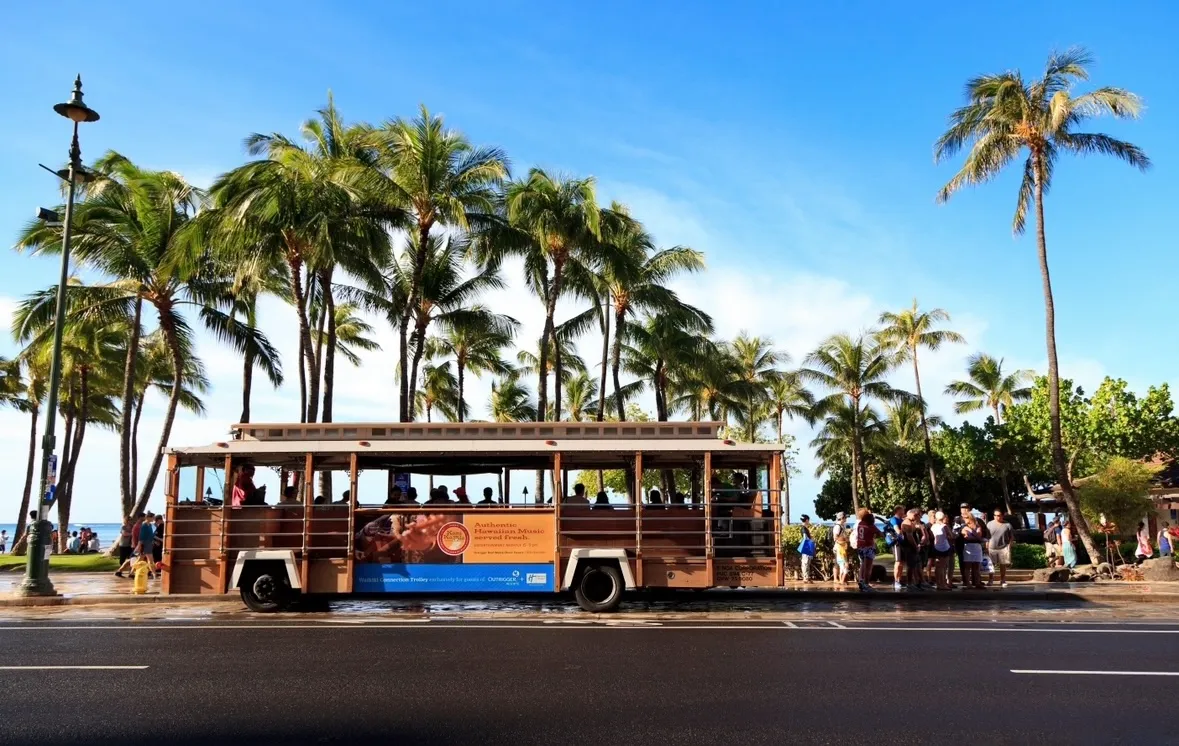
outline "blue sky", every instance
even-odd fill
[[[251,131],[292,133],[332,93],[347,119],[378,122],[428,105],[479,143],[503,146],[518,171],[534,165],[598,178],[602,196],[627,202],[663,244],[687,243],[707,253],[709,272],[679,284],[684,295],[713,313],[724,335],[743,329],[770,336],[798,361],[824,335],[867,326],[881,310],[919,301],[948,309],[971,343],[931,358],[927,385],[939,388],[958,373],[967,354],[981,348],[1018,366],[1044,368],[1042,301],[1033,243],[1009,233],[1016,186],[1014,173],[938,207],[932,199],[955,165],[934,166],[931,149],[969,76],[1016,67],[1036,75],[1050,50],[1083,43],[1095,53],[1094,84],[1124,86],[1142,95],[1148,107],[1141,122],[1098,122],[1099,129],[1138,142],[1156,163],[1145,176],[1115,162],[1092,159],[1062,162],[1046,206],[1063,372],[1091,386],[1107,373],[1124,377],[1136,388],[1178,377],[1164,321],[1173,316],[1177,196],[1173,137],[1179,113],[1172,72],[1179,62],[1172,34],[1179,12],[1164,3],[1119,3],[1133,23],[1103,23],[1105,4],[1073,2],[1067,16],[1049,4],[992,3],[983,21],[973,9],[929,3],[642,3],[548,4],[541,13],[533,3],[250,3],[161,4],[22,3],[8,9],[0,40],[0,87],[7,115],[0,119],[0,229],[11,241],[37,205],[55,202],[56,184],[36,163],[59,163],[68,147],[68,123],[51,112],[79,71],[101,120],[81,132],[85,158],[113,148],[147,166],[176,170],[200,185],[244,160],[241,139]],[[208,441],[236,417],[238,364],[223,350],[205,344],[201,352],[217,385],[207,420],[180,422],[174,442]],[[92,521],[114,518],[113,437],[97,433],[78,467],[88,490],[76,499],[75,517]],[[15,299],[55,281],[55,262],[0,253],[0,314],[7,316]],[[0,412],[0,473],[12,488],[0,495],[0,520],[14,513],[23,472],[25,420]],[[360,395],[363,386],[391,380],[390,355],[348,374],[343,410],[362,416],[392,404]],[[290,390],[259,393],[259,418],[292,419],[295,410]],[[295,354],[288,311],[276,305],[264,316],[275,343]],[[496,300],[537,331],[540,304],[511,291]],[[819,486],[806,463],[795,495],[812,496]],[[143,446],[155,436],[147,411]],[[16,351],[4,337],[0,355]]]

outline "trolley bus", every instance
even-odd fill
[[[202,446],[168,448],[165,487],[167,505],[162,580],[163,594],[224,594],[237,590],[251,611],[281,611],[301,596],[352,594],[571,593],[587,612],[615,610],[628,592],[642,588],[781,587],[784,580],[779,491],[783,452],[778,444],[748,444],[721,439],[721,422],[538,422],[534,423],[237,424],[227,440]],[[438,500],[437,489],[411,503],[406,498],[421,480],[463,480],[469,477],[495,483],[494,495],[479,502]],[[583,497],[568,490],[570,474],[589,475],[583,481],[597,486],[595,473],[607,470],[625,475],[626,490],[608,499]],[[251,500],[233,487],[268,479],[276,476],[278,492]],[[548,499],[525,495],[537,472],[542,474]],[[655,481],[672,488],[642,494],[655,473]],[[327,482],[343,499],[316,496]]]

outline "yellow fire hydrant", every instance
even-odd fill
[[[150,571],[150,564],[145,558],[141,556],[135,562],[132,567],[133,581],[132,594],[145,594],[148,589],[148,582]]]

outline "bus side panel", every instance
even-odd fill
[[[169,588],[171,594],[214,594],[219,592],[220,555],[221,511],[202,506],[185,506],[174,507],[172,522],[168,529],[171,533],[171,552],[164,557],[164,572],[169,574]]]

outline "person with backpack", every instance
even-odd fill
[[[835,524],[832,529],[832,536],[833,550],[836,566],[835,579],[837,583],[841,585],[848,582],[848,564],[849,534],[846,524],[846,515],[843,511],[836,514]]]
[[[804,584],[810,584],[810,567],[815,553],[816,547],[810,529],[810,520],[809,516],[805,514],[801,516],[801,527],[802,538],[798,549],[800,554],[801,562],[801,579]]]
[[[923,527],[920,521],[920,510],[911,508],[906,514],[901,526],[901,537],[896,546],[898,550],[898,559],[903,558],[905,582],[903,588],[907,590],[925,590],[922,574],[923,567],[922,556],[922,550],[925,545],[925,537]]]
[[[870,586],[871,573],[876,554],[875,547],[876,539],[884,534],[876,527],[872,513],[868,508],[861,508],[857,514],[857,520],[853,540],[860,562],[860,571],[858,583],[860,592],[869,592],[873,590]]]
[[[896,505],[893,510],[893,515],[888,521],[885,531],[885,544],[892,550],[894,557],[894,590],[901,591],[904,586],[902,580],[905,576],[906,568],[903,560],[904,548],[901,538],[901,527],[905,519],[905,510],[904,506]]]

